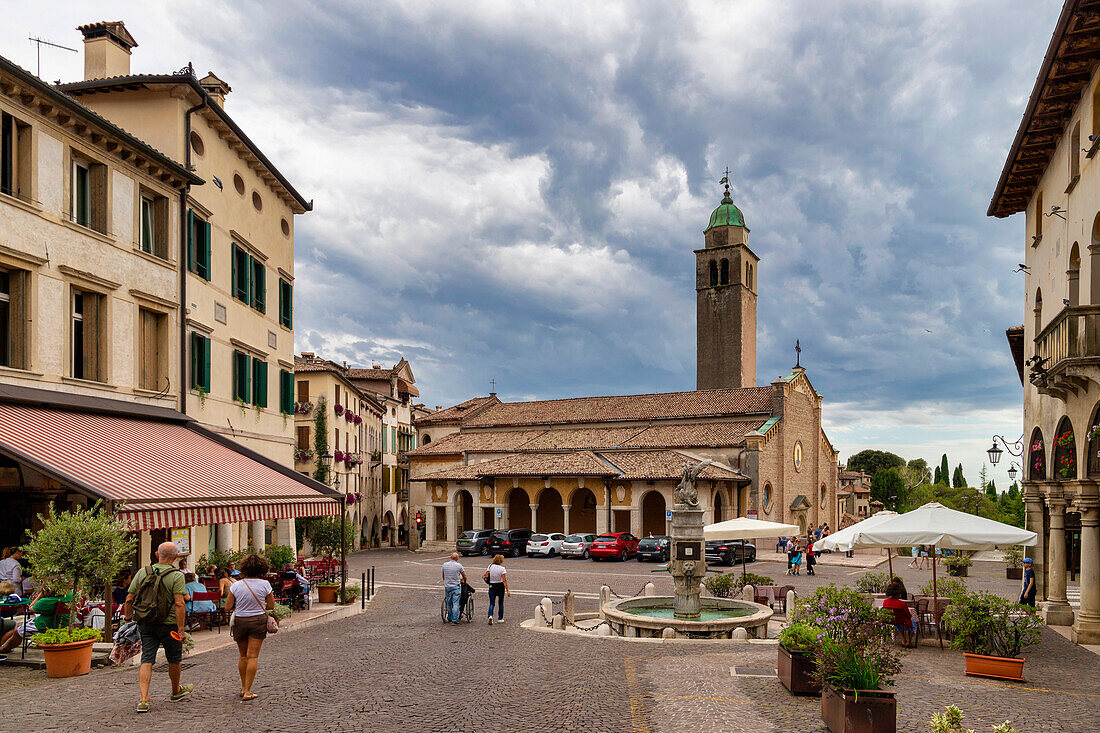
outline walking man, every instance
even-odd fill
[[[455,552],[450,555],[450,560],[444,563],[442,567],[442,575],[445,592],[445,600],[447,611],[447,623],[458,624],[461,609],[460,604],[462,585],[467,582],[466,574],[462,565],[458,562],[459,554]]]
[[[140,698],[136,711],[142,713],[150,711],[149,688],[158,648],[164,646],[172,688],[170,701],[178,703],[193,692],[194,684],[180,685],[182,649],[186,615],[184,574],[172,565],[178,554],[177,546],[171,542],[164,542],[157,549],[157,562],[138,571],[130,585],[123,609],[124,619],[137,621],[142,647],[141,664],[138,677]]]
[[[1035,606],[1036,594],[1035,574],[1034,573],[1031,558],[1027,557],[1024,560],[1024,567],[1022,591],[1019,603],[1033,607]]]

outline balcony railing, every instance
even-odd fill
[[[1030,364],[1030,379],[1042,393],[1062,397],[1068,392],[1076,392],[1086,387],[1089,380],[1100,381],[1100,331],[1100,305],[1067,306],[1035,338],[1034,357]]]

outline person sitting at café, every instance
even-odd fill
[[[113,601],[116,606],[121,607],[125,602],[127,594],[127,590],[133,578],[133,570],[123,570],[116,579],[112,592]]]
[[[0,637],[15,628],[16,622],[14,619],[16,608],[15,606],[8,606],[4,607],[0,607]],[[9,581],[2,581],[0,584],[0,601],[7,603],[19,603],[22,599],[15,591],[14,585]]]
[[[210,600],[202,600],[196,601],[192,600],[192,596],[196,593],[207,593],[208,591],[205,585],[197,581],[196,576],[188,571],[185,575],[185,599],[186,611],[189,616],[192,613],[211,613],[217,610],[216,604]]]
[[[901,595],[904,591],[903,585],[895,579],[886,587],[886,597],[883,603],[883,609],[889,609],[893,614],[893,623],[899,634],[903,644],[907,647],[916,647],[917,624],[910,611],[907,603],[901,599]]]
[[[232,582],[229,578],[228,573],[225,569],[220,569],[216,572],[215,576],[218,582],[218,589],[220,597],[224,599],[227,595]]]
[[[0,640],[0,655],[4,655],[21,644],[24,638],[28,638],[41,631],[52,628],[57,628],[69,624],[69,617],[67,613],[58,613],[58,605],[71,602],[71,597],[63,597],[51,594],[43,586],[36,594],[30,608],[36,615],[33,619],[28,617],[19,625],[7,632]]]
[[[892,583],[897,583],[900,587],[901,592],[899,596],[901,600],[905,601],[909,600],[909,595],[902,579],[898,576],[894,576],[890,579]]]

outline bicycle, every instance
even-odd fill
[[[469,623],[473,622],[474,610],[473,596],[476,591],[473,587],[468,584],[463,584],[459,604],[459,616],[457,620]],[[441,604],[440,615],[443,622],[448,622],[448,613],[446,596],[445,594]]]

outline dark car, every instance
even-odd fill
[[[599,535],[593,543],[590,549],[590,555],[593,560],[610,559],[618,559],[623,562],[637,553],[638,539],[628,532],[618,532]]]
[[[488,542],[494,530],[481,529],[464,531],[456,542],[456,548],[463,556],[474,555],[483,555],[488,554]]]
[[[639,541],[637,552],[637,559],[640,561],[647,561],[651,560],[659,562],[668,562],[670,555],[670,538],[667,536],[646,537]]]
[[[742,557],[746,563],[756,560],[756,546],[744,540],[735,540],[725,541],[711,540],[706,542],[705,555],[707,562],[712,564],[731,565],[742,562]]]
[[[500,554],[511,557],[516,557],[522,554],[526,554],[527,545],[532,535],[531,529],[511,529],[509,530],[500,530],[493,532],[488,541],[488,554]]]

